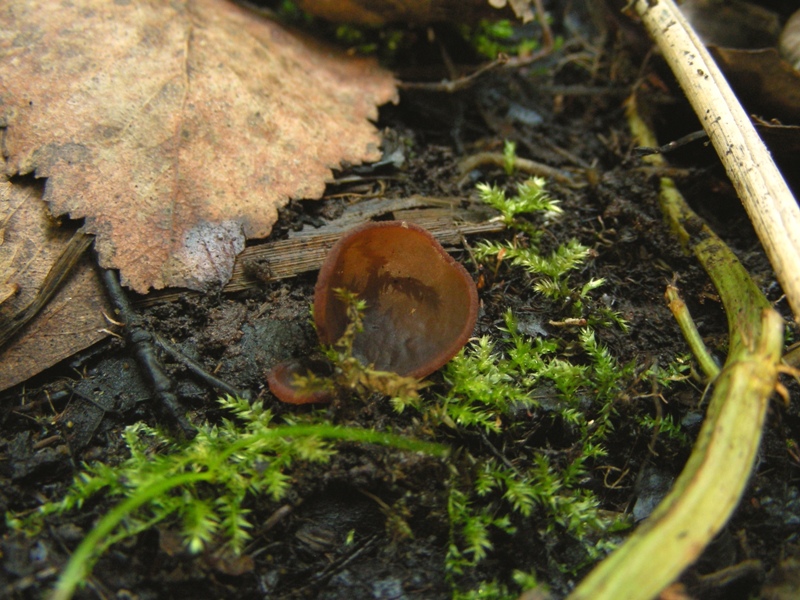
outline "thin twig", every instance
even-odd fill
[[[656,148],[643,146],[634,148],[632,152],[634,156],[646,156],[654,154],[662,154],[671,152],[697,140],[708,138],[708,134],[703,130],[699,130],[672,141],[662,146]]]
[[[292,595],[299,596],[306,592],[311,590],[327,581],[337,573],[341,572],[350,564],[360,556],[371,549],[378,542],[378,535],[375,534],[362,541],[357,543],[349,550],[348,554],[335,560],[329,564],[323,569],[310,576],[307,583],[301,587],[292,590]]]
[[[550,178],[564,185],[574,188],[586,187],[586,183],[570,173],[533,160],[517,157],[514,161],[514,169],[532,175]],[[459,171],[462,175],[462,180],[458,183],[465,184],[467,175],[473,170],[483,165],[488,165],[500,167],[504,167],[507,159],[502,153],[494,152],[481,152],[464,158],[458,165]]]
[[[198,363],[186,355],[179,349],[157,334],[154,334],[154,340],[161,348],[175,360],[181,363],[192,373],[210,386],[229,395],[245,399],[250,399],[251,393],[247,390],[239,390],[211,374]]]
[[[177,424],[180,431],[188,440],[195,437],[196,431],[186,417],[177,397],[172,390],[172,381],[163,370],[155,350],[153,335],[143,326],[141,318],[135,312],[121,286],[116,271],[103,269],[101,276],[111,301],[117,312],[117,316],[125,323],[126,340],[130,344],[140,368],[154,390],[156,398],[162,411]]]
[[[401,82],[398,88],[408,90],[421,90],[435,92],[453,93],[464,89],[470,86],[479,78],[498,67],[517,68],[531,64],[551,54],[554,47],[554,38],[546,16],[542,0],[533,0],[537,19],[542,31],[542,45],[539,50],[529,55],[510,57],[500,52],[495,60],[485,64],[469,75],[457,79],[438,82]]]
[[[496,59],[480,67],[472,73],[454,80],[446,80],[438,82],[399,82],[398,88],[405,90],[418,90],[436,92],[453,93],[464,89],[470,86],[479,78],[491,71],[507,63],[509,59],[505,54],[499,54]]]

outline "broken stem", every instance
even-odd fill
[[[708,135],[753,224],[787,298],[796,320],[800,319],[800,235],[800,208],[747,115],[713,59],[672,0],[637,0],[633,6],[675,75]]]
[[[719,367],[711,355],[698,330],[685,303],[678,292],[678,288],[671,284],[667,288],[665,295],[668,305],[695,357],[708,380],[712,380],[719,375]]]

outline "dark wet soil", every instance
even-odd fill
[[[383,108],[380,119],[387,146],[403,155],[403,165],[345,171],[321,201],[295,201],[284,211],[271,239],[285,238],[287,231],[318,226],[336,216],[343,206],[369,197],[444,196],[474,197],[474,182],[492,182],[510,190],[526,176],[486,165],[462,177],[459,161],[482,151],[502,152],[504,140],[516,141],[518,156],[588,175],[588,184],[576,189],[552,180],[547,188],[561,203],[565,217],[548,223],[542,243],[545,250],[574,237],[593,250],[579,277],[606,279],[595,300],[621,313],[630,329],[598,328],[597,335],[622,365],[633,361],[639,374],[655,363],[666,365],[689,352],[663,298],[666,283],[676,281],[708,346],[724,359],[727,336],[726,317],[711,282],[691,256],[684,255],[665,226],[657,203],[658,176],[635,156],[622,104],[635,87],[653,115],[664,143],[698,126],[659,60],[639,50],[648,43],[635,31],[597,30],[583,13],[574,13],[585,37],[566,27],[559,13],[553,26],[567,40],[562,50],[534,66],[491,72],[459,93],[405,92],[399,105]],[[453,469],[467,469],[465,457],[492,454],[511,440],[439,431],[434,438],[463,448],[448,461],[371,446],[344,443],[330,463],[293,473],[293,493],[281,503],[259,498],[252,503],[253,539],[242,558],[188,555],[174,527],[165,524],[113,546],[98,563],[81,598],[211,598],[442,599],[452,597],[452,580],[444,571],[449,532],[445,487]],[[125,342],[112,338],[2,396],[0,443],[0,509],[18,514],[60,497],[84,461],[117,464],[127,456],[120,432],[133,422],[157,423],[151,392]],[[267,282],[237,295],[183,293],[160,303],[133,298],[148,327],[230,386],[263,400],[279,417],[312,410],[279,403],[266,389],[266,372],[279,361],[316,352],[316,337],[309,318],[315,272],[286,280]],[[755,473],[732,520],[699,562],[681,577],[691,598],[790,598],[781,589],[800,590],[800,422],[796,387],[787,380],[793,403],[772,402]],[[585,483],[609,512],[631,512],[637,500],[657,502],[680,471],[691,447],[641,429],[634,416],[649,413],[671,415],[691,441],[702,418],[702,386],[690,379],[663,390],[645,378],[634,378],[620,394],[607,456],[592,469]],[[668,156],[680,188],[694,208],[729,243],[771,302],[788,317],[784,299],[747,219],[713,152],[699,143]],[[0,548],[0,597],[42,598],[78,542],[113,502],[102,499],[48,522],[33,538],[4,527]],[[566,574],[555,563],[580,565],[579,548],[556,528],[545,536],[543,522],[519,520],[516,535],[498,534],[488,558],[456,581],[461,590],[491,578],[511,586],[512,569],[533,570],[555,597],[564,597],[591,565]],[[449,249],[479,283],[481,306],[475,335],[496,336],[508,308],[531,328],[561,334],[547,322],[561,317],[561,307],[531,290],[531,278],[521,270],[476,263],[469,255],[477,237]],[[401,432],[421,430],[410,410],[398,415],[385,399],[373,398],[349,406],[337,401],[326,410],[332,422]],[[163,364],[192,422],[217,421],[224,416],[214,403],[218,394],[165,354]],[[386,506],[402,507],[411,536],[388,528]],[[563,430],[533,436],[546,447],[558,447]],[[430,395],[446,387],[440,374],[433,375]],[[425,67],[441,74],[441,64],[431,57]],[[437,54],[428,46],[418,56]]]

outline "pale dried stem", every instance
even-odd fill
[[[796,320],[800,320],[800,214],[796,201],[762,141],[715,62],[672,0],[637,0],[633,6],[674,73],[713,144],[751,220],[785,293]]]

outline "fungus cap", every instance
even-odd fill
[[[294,384],[295,375],[303,376],[313,372],[313,368],[305,365],[299,361],[292,360],[280,363],[271,369],[268,375],[268,384],[271,392],[281,401],[293,404],[305,404],[331,402],[332,394],[328,389],[305,391],[299,390]]]
[[[407,376],[422,378],[440,368],[458,352],[470,337],[477,319],[478,299],[476,286],[464,267],[454,260],[427,230],[405,221],[369,222],[348,232],[331,249],[321,269],[315,289],[314,318],[320,341],[324,344],[333,344],[342,336],[347,324],[346,307],[333,291],[338,288],[345,288],[366,302],[363,323],[364,330],[354,338],[353,355],[366,365]]]

